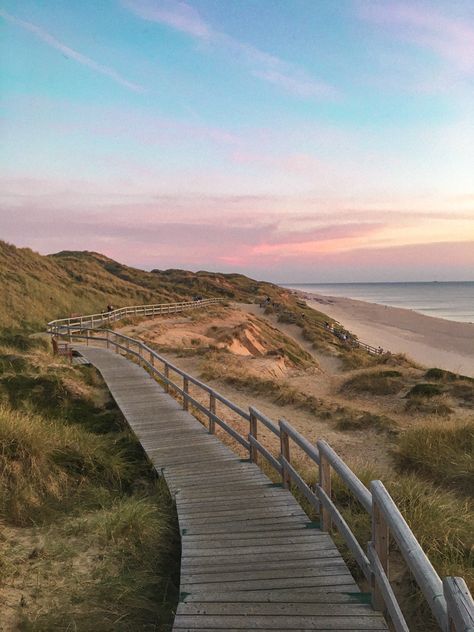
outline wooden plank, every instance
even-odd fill
[[[375,631],[386,630],[381,624],[377,617],[360,615],[356,619],[351,616],[343,617],[339,616],[335,617],[314,616],[310,617],[261,616],[257,615],[252,616],[252,628],[249,628],[249,617],[236,615],[212,616],[190,616],[177,614],[173,629],[178,630],[182,629],[191,630],[212,630],[216,629],[231,630],[267,629],[272,630],[309,630],[328,631],[341,630],[354,632],[363,631]]]
[[[340,609],[340,604],[348,601],[334,600],[330,603],[321,603],[321,600],[309,603],[264,602],[256,601],[255,603],[241,602],[190,602],[180,605],[180,615],[241,615],[256,614],[260,615],[308,616],[332,616],[337,615]],[[349,604],[345,610],[345,616],[367,615],[367,608],[362,604],[356,602],[348,597]],[[372,615],[377,617],[376,612]]]

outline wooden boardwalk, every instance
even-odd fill
[[[158,472],[163,474],[175,499],[182,539],[180,598],[173,629],[177,631],[193,630],[332,631],[386,631],[387,627],[381,615],[373,610],[355,583],[331,538],[310,521],[289,491],[271,482],[256,465],[242,460],[185,410],[142,368],[119,355],[104,349],[79,346],[80,351],[101,373],[113,396]]]

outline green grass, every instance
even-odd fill
[[[401,434],[395,456],[397,465],[402,471],[407,469],[416,472],[441,484],[452,486],[466,494],[474,496],[474,421],[443,423],[443,424],[433,422],[409,429]]]

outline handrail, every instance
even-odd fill
[[[441,580],[391,497],[381,481],[372,481],[371,488],[373,503],[380,515],[380,523],[377,530],[385,530],[392,535],[402,555],[415,578],[442,630],[446,626],[447,618],[447,609],[446,600],[443,593],[443,585]],[[377,555],[377,533],[375,533],[374,551]]]
[[[224,298],[210,298],[193,301],[184,301],[171,303],[128,306],[109,311],[94,314],[77,316],[50,321],[47,325],[47,331],[50,333],[57,333],[60,328],[72,328],[81,330],[87,327],[93,329],[95,325],[111,322],[116,322],[124,317],[142,315],[159,315],[167,313],[175,313],[206,306],[222,302],[228,299]]]
[[[466,585],[461,578],[445,578],[444,582],[440,579],[390,495],[380,481],[372,481],[370,492],[326,441],[318,440],[315,446],[283,418],[276,424],[252,405],[248,412],[205,383],[175,365],[141,341],[109,329],[89,328],[83,318],[80,330],[76,322],[57,325],[55,323],[74,320],[63,319],[49,323],[58,337],[105,343],[107,348],[113,347],[115,352],[133,356],[139,364],[147,368],[163,384],[166,391],[174,390],[182,400],[183,409],[188,410],[190,404],[208,419],[209,433],[215,433],[216,424],[249,453],[250,461],[257,463],[262,455],[281,477],[282,485],[291,491],[292,486],[296,486],[320,517],[323,529],[329,532],[335,527],[344,540],[366,578],[371,583],[373,607],[388,615],[396,632],[408,632],[408,627],[390,584],[389,577],[389,540],[392,535],[403,557],[421,590],[442,632],[474,632],[474,603]],[[364,551],[332,499],[331,480],[331,467],[372,518],[372,539]],[[291,463],[290,440],[294,442],[319,469],[318,483],[312,489]],[[216,412],[216,401],[249,424],[249,433],[243,436]],[[277,457],[260,442],[258,427],[260,423],[280,440],[280,451]],[[192,384],[209,398],[205,404],[188,391]],[[183,383],[177,384],[175,376],[179,376]],[[160,368],[154,366],[158,361]]]

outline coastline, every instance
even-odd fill
[[[448,320],[424,315],[412,310],[394,307],[347,298],[330,296],[307,291],[293,290],[305,298],[310,306],[325,313],[357,336],[362,342],[396,353],[404,353],[416,362],[428,367],[437,367],[474,378],[474,324]]]

